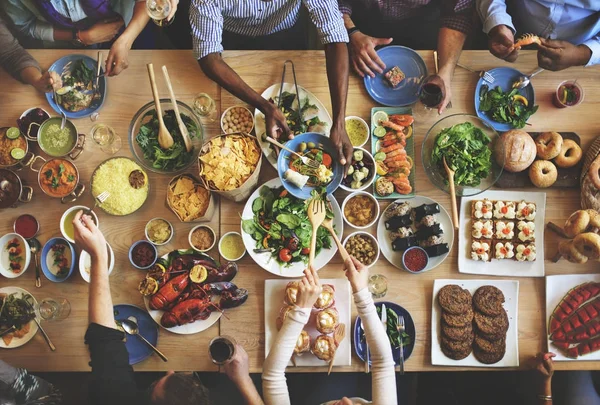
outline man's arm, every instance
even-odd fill
[[[445,27],[441,27],[438,36],[438,46],[439,70],[438,74],[444,83],[445,90],[444,93],[444,98],[441,103],[439,108],[439,112],[442,113],[452,96],[452,92],[451,85],[455,68],[461,53],[466,37],[465,33]]]
[[[150,20],[150,18],[147,13],[145,1],[137,1],[134,6],[133,18],[124,31],[114,43],[109,52],[106,62],[106,72],[108,76],[116,76],[129,66],[128,53],[136,39]]]
[[[230,362],[226,363],[223,367],[224,371],[230,380],[235,384],[242,396],[245,404],[250,405],[264,405],[264,404],[251,378],[250,379],[249,368],[248,355],[243,346],[237,344],[234,356]]]

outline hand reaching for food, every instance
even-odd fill
[[[270,105],[265,112],[265,124],[267,135],[273,138],[278,140],[282,138],[285,139],[292,139],[293,137],[287,124],[287,120],[282,111],[273,104]]]
[[[353,293],[359,292],[360,291],[368,286],[369,272],[368,268],[355,258],[351,256],[344,262],[344,268],[345,274],[349,281],[352,287]]]
[[[490,52],[495,56],[501,59],[503,59],[509,62],[515,62],[518,56],[518,49],[515,49],[514,44],[514,35],[511,29],[505,25],[496,25],[489,33],[489,39],[488,44]]]
[[[106,243],[105,237],[93,221],[92,217],[88,215],[84,215],[81,209],[75,216],[73,222],[75,243],[84,250],[88,252],[93,260],[96,260],[101,257],[106,258],[107,254]]]
[[[546,353],[539,353],[536,357],[536,361],[535,368],[544,381],[545,382],[551,380],[554,371],[552,358],[554,358],[557,354],[550,352]]]
[[[298,291],[296,301],[295,303],[298,308],[312,308],[322,291],[322,287],[317,273],[312,266],[304,270],[305,277],[298,283]]]
[[[342,123],[342,127],[334,126],[331,131],[330,137],[334,145],[336,150],[339,163],[344,166],[344,177],[345,177],[352,162],[353,153],[354,149],[347,133]]]
[[[375,72],[381,74],[386,67],[385,63],[378,56],[375,49],[378,46],[390,44],[393,40],[393,38],[376,38],[366,35],[359,31],[350,36],[349,52],[352,65],[356,73],[363,77],[367,75],[375,78]]]
[[[572,66],[586,66],[592,55],[592,50],[585,45],[574,45],[567,41],[538,38],[538,65],[543,68],[548,70],[555,71],[563,70]]]

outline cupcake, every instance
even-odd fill
[[[332,333],[335,329],[339,322],[339,316],[338,311],[334,308],[327,308],[317,313],[316,320],[316,328],[320,333],[327,334]]]
[[[328,284],[324,284],[322,287],[322,291],[319,296],[314,305],[314,309],[320,310],[332,307],[335,302],[335,286]]]
[[[315,356],[321,360],[328,362],[332,360],[334,356],[337,346],[333,337],[326,335],[319,335],[314,341],[312,345],[311,351]]]

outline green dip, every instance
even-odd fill
[[[44,123],[40,129],[38,136],[38,141],[42,149],[49,155],[55,157],[65,156],[72,151],[76,144],[77,140],[77,133],[75,127],[71,122],[67,121],[64,128],[60,130],[61,118],[52,118],[44,122]]]
[[[368,135],[368,130],[362,122],[354,118],[346,119],[345,124],[346,131],[353,146],[361,146],[367,141]]]

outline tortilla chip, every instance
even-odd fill
[[[9,346],[13,339],[13,333],[9,333],[7,334],[2,336],[2,338],[5,344],[5,345]]]
[[[194,190],[194,186],[193,182],[190,178],[186,177],[182,177],[178,179],[176,183],[173,191],[175,195],[178,195],[190,192],[190,191]]]
[[[192,178],[184,175],[177,180],[173,186],[172,182],[168,189],[175,189],[175,192],[167,193],[168,204],[181,221],[186,222],[192,221],[204,216],[208,208],[210,201],[210,191],[198,184],[195,184]]]

